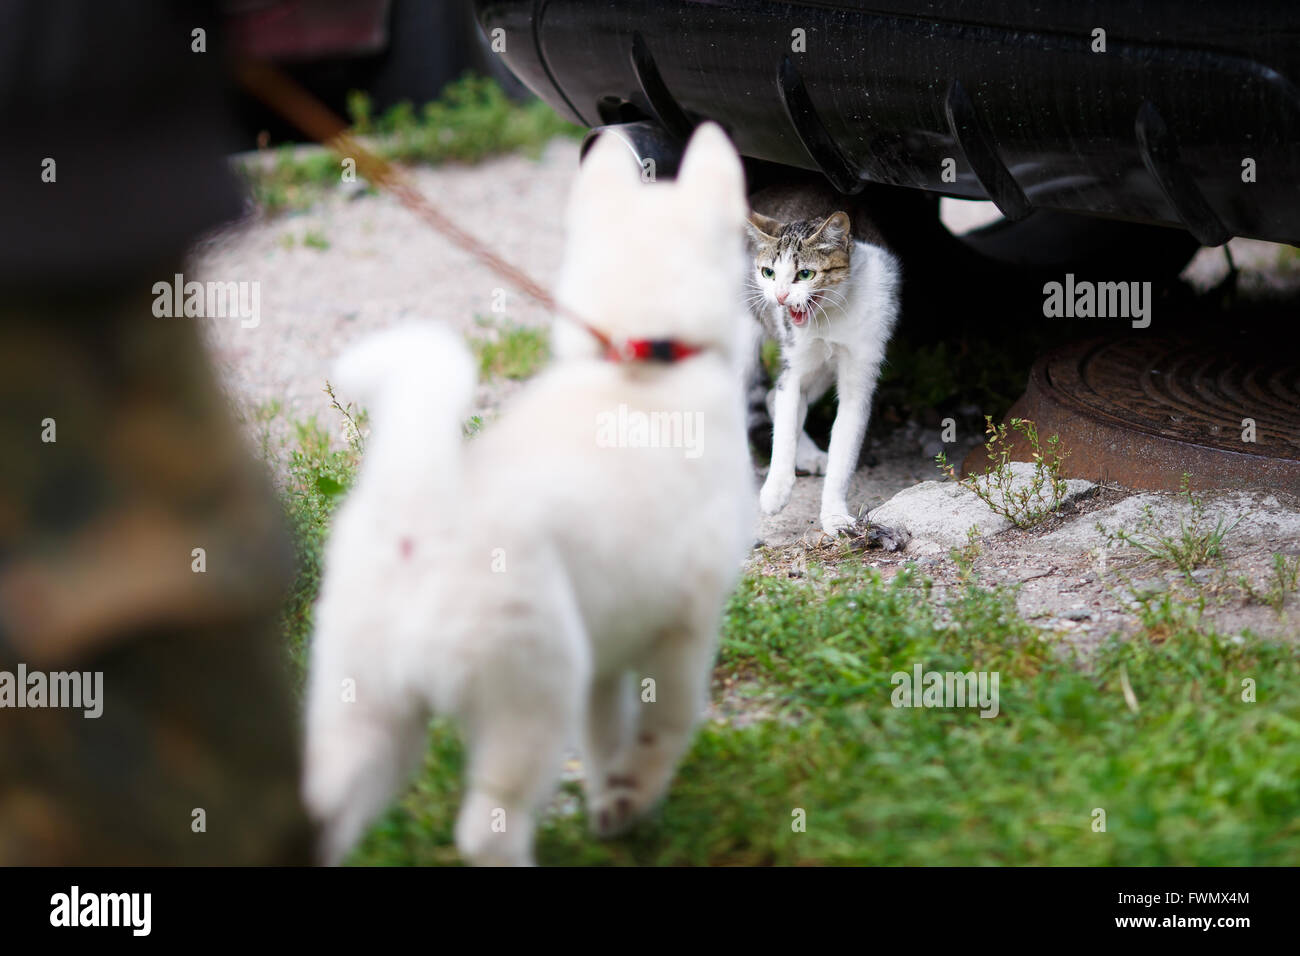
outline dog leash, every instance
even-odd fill
[[[242,86],[275,112],[298,127],[305,134],[344,158],[353,158],[360,173],[372,183],[393,195],[401,204],[450,241],[474,256],[546,309],[565,318],[589,332],[603,348],[606,361],[672,363],[699,354],[704,349],[672,339],[629,339],[619,343],[570,309],[560,305],[540,284],[460,227],[432,203],[396,167],[363,146],[344,121],[282,71],[265,62],[242,59],[235,63],[235,75]]]

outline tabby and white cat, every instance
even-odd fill
[[[779,341],[783,370],[767,399],[774,430],[771,465],[759,497],[764,513],[777,514],[787,504],[793,488],[796,469],[825,476],[819,523],[831,535],[854,527],[857,515],[848,508],[847,493],[863,443],[881,363],[899,310],[901,276],[899,262],[860,215],[853,225],[835,193],[812,186],[780,186],[764,190],[752,197],[748,232],[754,257],[752,274],[754,311],[767,335]],[[839,401],[827,453],[823,453],[803,430],[807,409],[834,383]]]

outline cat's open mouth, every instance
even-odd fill
[[[804,307],[792,306],[787,307],[792,324],[798,328],[808,323],[810,316],[811,308],[817,305],[821,298],[820,293],[812,293]]]

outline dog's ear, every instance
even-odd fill
[[[640,181],[640,167],[628,146],[615,135],[599,135],[583,158],[575,189],[575,199],[604,205],[608,201],[616,201],[616,197],[623,195],[624,191]]]
[[[690,202],[702,208],[720,210],[736,224],[744,219],[746,208],[743,170],[738,153],[720,126],[710,122],[703,124],[695,131],[688,144],[677,179],[679,190]]]
[[[577,235],[593,230],[600,231],[601,227],[625,213],[630,191],[640,185],[640,167],[631,151],[624,142],[614,135],[599,135],[584,157],[569,198],[567,214],[567,227],[570,234]]]

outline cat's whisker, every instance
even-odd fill
[[[827,313],[825,305],[818,301],[817,306],[818,311],[827,330],[829,332],[831,324],[831,318]]]
[[[829,318],[822,307],[819,305],[815,307],[819,310],[814,315],[815,317],[819,317],[821,323],[824,327],[826,332],[829,334],[830,330],[830,323]]]

